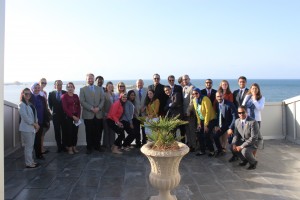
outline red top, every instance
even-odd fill
[[[66,93],[62,95],[61,98],[63,109],[67,116],[73,118],[71,117],[75,116],[79,118],[80,118],[81,111],[80,102],[79,98],[77,94],[73,94],[73,96],[70,96]]]
[[[108,118],[116,122],[116,123],[120,123],[120,121],[119,121],[123,113],[124,109],[119,99],[118,101],[114,102],[110,108],[109,112],[108,113],[107,118]]]

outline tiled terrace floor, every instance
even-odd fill
[[[86,156],[84,147],[80,147],[80,153],[75,155],[69,155],[65,153],[55,153],[56,147],[49,147],[50,153],[46,155],[46,160],[41,162],[42,166],[37,169],[24,169],[23,153],[21,149],[5,158],[5,199],[24,200],[37,200],[42,199],[55,200],[147,200],[151,195],[155,195],[159,192],[149,184],[148,177],[150,166],[147,158],[136,149],[121,155],[115,155],[109,152],[102,153],[96,152]],[[210,158],[206,156],[198,157],[191,153],[184,157],[180,165],[180,171],[182,179],[178,187],[171,192],[180,200],[223,200],[227,199],[238,200],[252,199],[263,200],[293,200],[300,199],[300,146],[281,140],[269,140],[265,142],[265,148],[258,151],[257,156],[259,162],[256,170],[250,171],[243,167],[238,166],[238,162],[232,163],[226,162],[230,157],[230,153],[220,158]]]

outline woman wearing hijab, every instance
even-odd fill
[[[40,127],[36,134],[34,145],[35,152],[36,156],[37,159],[41,159],[43,160],[45,159],[42,153],[42,148],[41,139],[43,132],[43,128],[46,128],[50,126],[50,119],[47,110],[48,109],[47,106],[46,99],[40,95],[40,87],[39,83],[34,83],[31,87],[31,92],[32,94],[30,100],[31,103],[35,108],[37,112],[38,123]]]
[[[199,156],[204,155],[206,147],[208,148],[209,152],[208,156],[211,157],[215,155],[214,150],[213,143],[211,138],[211,134],[214,123],[214,120],[216,116],[216,114],[213,108],[212,104],[210,100],[207,96],[201,95],[201,90],[198,88],[194,88],[192,94],[194,98],[193,99],[193,103],[197,119],[197,137],[200,144],[200,151],[195,155]]]

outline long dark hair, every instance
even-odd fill
[[[134,90],[129,90],[127,94],[127,102],[128,100],[133,103],[134,103],[135,100],[131,101],[130,99],[130,95],[133,93],[135,93]]]
[[[145,99],[145,103],[146,107],[149,103],[151,103],[157,99],[156,94],[155,96],[155,91],[152,89],[148,89],[147,94]],[[148,93],[150,90],[153,94],[153,98],[151,99],[149,98]]]
[[[27,90],[30,94],[31,92],[32,91],[28,88],[24,88],[21,92],[20,97],[20,102],[22,102],[26,104],[27,106],[27,103],[24,97],[24,94]]]

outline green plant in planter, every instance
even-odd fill
[[[153,141],[154,145],[153,143],[152,149],[157,150],[164,150],[164,151],[168,150],[172,150],[179,149],[178,143],[177,142],[177,138],[174,137],[172,131],[179,126],[187,123],[189,122],[185,121],[179,119],[179,114],[175,117],[170,118],[166,117],[161,117],[160,116],[158,120],[146,120],[146,117],[141,117],[137,118],[145,125],[142,126],[145,126],[151,130],[151,134],[148,134],[147,136],[149,140]]]

